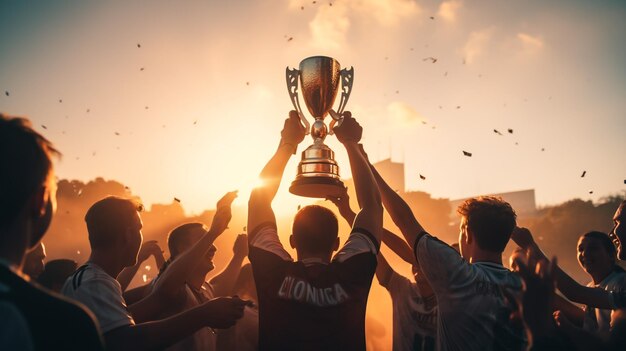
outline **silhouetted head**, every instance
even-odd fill
[[[171,257],[170,259],[174,261],[178,256],[191,248],[204,236],[208,229],[203,223],[187,223],[177,227],[170,232],[167,239]],[[214,268],[213,259],[217,249],[213,244],[202,259],[195,268],[196,273],[199,274],[205,275]]]
[[[482,197],[472,198],[467,200],[460,205],[457,210],[462,217],[460,227],[460,234],[459,239],[460,247],[460,251],[463,257],[471,258],[476,248],[493,253],[501,253],[507,245],[513,230],[516,226],[516,214],[511,206],[500,198],[489,196],[480,196]]]
[[[582,268],[598,283],[612,271],[616,267],[617,254],[616,249],[608,234],[597,231],[591,231],[580,236],[577,247],[577,255],[578,261]]]
[[[139,212],[142,210],[142,206],[133,200],[113,196],[109,196],[95,203],[90,207],[85,216],[89,237],[90,245],[93,252],[109,252],[115,254],[117,259],[125,266],[131,266],[137,263],[137,255],[143,239],[141,230],[143,225]]]
[[[624,246],[626,242],[626,199],[620,205],[616,211],[613,218],[614,226],[610,234],[611,238],[617,247],[617,255],[620,260],[626,260],[626,249]]]
[[[56,260],[52,260],[46,263],[43,273],[38,277],[37,281],[43,286],[55,292],[60,292],[61,289],[68,277],[71,276],[78,266],[75,261],[68,259],[58,259]]]
[[[44,270],[44,260],[46,257],[46,252],[44,244],[40,241],[37,246],[28,251],[25,257],[22,272],[28,275],[32,279],[37,279]]]
[[[298,211],[294,219],[290,241],[291,246],[298,251],[299,256],[310,256],[323,258],[329,256],[334,251],[338,249],[339,244],[338,233],[338,222],[334,213],[328,209],[324,207],[316,205],[310,205],[302,208]]]
[[[0,115],[0,246],[8,250],[15,252],[21,257],[27,249],[35,247],[48,228],[52,214],[56,207],[56,181],[54,175],[52,157],[61,155],[45,137],[33,130],[30,122],[26,119]]]

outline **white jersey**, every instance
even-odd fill
[[[384,285],[389,292],[391,296],[393,308],[393,351],[416,350],[434,350],[435,345],[437,310],[437,301],[434,295],[424,298],[420,292],[417,284],[392,270],[388,281]]]
[[[602,309],[585,306],[585,315],[583,325],[583,329],[595,333],[608,336],[611,328],[611,316],[612,310],[608,309]],[[598,284],[594,284],[591,282],[586,286],[593,287],[599,287],[605,290],[622,294],[626,293],[626,272],[621,269],[615,269]]]
[[[482,351],[495,350],[525,350],[527,344],[522,324],[513,326],[508,319],[513,309],[503,292],[504,288],[515,294],[521,292],[522,284],[521,278],[500,264],[486,262],[468,263],[452,247],[425,233],[415,244],[415,253],[421,269],[436,295],[438,303],[437,344],[439,350],[478,350]]]
[[[78,268],[66,281],[61,291],[62,294],[81,303],[93,312],[100,325],[103,334],[123,326],[134,325],[135,323],[127,308],[119,282],[108,274],[100,267],[93,263],[89,262]]]

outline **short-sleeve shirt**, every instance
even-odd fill
[[[510,314],[514,309],[504,293],[505,289],[513,295],[521,292],[522,282],[520,277],[500,264],[488,262],[478,262],[471,264],[464,260],[454,248],[425,233],[415,244],[415,253],[423,273],[435,293],[438,303],[437,342],[438,350],[525,350],[527,344],[522,324],[515,324],[510,321]]]
[[[259,350],[365,350],[365,313],[368,295],[377,264],[376,255],[380,244],[370,233],[363,229],[355,228],[344,246],[328,264],[312,260],[294,262],[279,241],[275,223],[267,223],[259,226],[253,231],[250,240],[249,257],[253,270],[259,301]]]
[[[393,351],[415,350],[430,351],[435,349],[436,326],[437,316],[437,301],[434,295],[423,297],[416,283],[412,282],[408,279],[392,270],[388,281],[385,285],[391,296],[393,308]]]
[[[605,336],[607,336],[611,329],[611,316],[612,310],[608,309],[604,309],[594,308],[590,306],[585,306],[585,315],[583,323],[583,329]],[[626,293],[626,272],[621,269],[615,269],[598,284],[594,284],[591,282],[586,286],[593,287],[598,287],[611,292],[614,294],[620,294],[622,295]]]
[[[108,274],[100,267],[92,262],[88,263],[78,268],[66,281],[61,291],[62,294],[83,304],[94,313],[100,325],[103,334],[118,328],[135,324],[135,323],[127,308],[119,282]]]

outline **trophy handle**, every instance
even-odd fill
[[[295,109],[298,113],[300,119],[305,126],[306,134],[310,134],[310,124],[305,117],[303,113],[299,103],[298,92],[298,77],[300,73],[298,69],[290,69],[287,66],[286,71],[286,81],[290,98]]]
[[[336,123],[340,126],[344,119],[342,115],[338,113],[331,109],[330,111],[329,109],[329,115],[331,116],[332,120],[329,125],[329,130],[328,134],[330,135],[334,135],[334,133],[333,129]]]
[[[337,115],[341,115],[343,112],[352,90],[352,88],[354,77],[354,70],[352,66],[350,69],[345,69],[345,68],[340,71],[341,76],[342,88],[342,94],[340,100],[340,104],[337,110]]]

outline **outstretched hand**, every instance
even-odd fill
[[[357,143],[361,140],[362,134],[363,129],[357,121],[351,116],[351,112],[347,111],[342,113],[343,121],[339,125],[335,126],[333,130],[339,141],[344,144],[352,142]]]
[[[526,228],[519,227],[515,227],[511,235],[511,239],[518,245],[523,249],[527,249],[535,244],[533,237],[530,231]]]
[[[144,241],[139,252],[137,261],[140,263],[146,261],[151,255],[155,256],[155,260],[159,256],[163,256],[163,251],[158,244],[157,240],[151,240],[147,241]]]
[[[221,297],[210,300],[202,305],[203,309],[206,313],[207,326],[220,329],[225,329],[234,325],[243,315],[244,308],[247,306],[253,306],[253,302],[248,300],[243,300],[236,296],[232,297]]]
[[[216,212],[213,219],[211,226],[211,231],[217,234],[223,233],[228,227],[228,225],[232,217],[232,213],[231,208],[232,203],[237,196],[237,191],[233,191],[225,194],[217,203]]]
[[[340,213],[343,218],[349,219],[350,217],[354,217],[354,213],[350,207],[350,200],[349,196],[347,192],[348,187],[345,187],[341,193],[336,196],[330,196],[325,199],[330,201],[336,206]]]
[[[281,132],[281,143],[286,144],[290,144],[296,147],[304,139],[306,132],[305,128],[300,121],[300,118],[297,111],[293,110],[289,112],[289,117],[285,120],[283,129]]]

